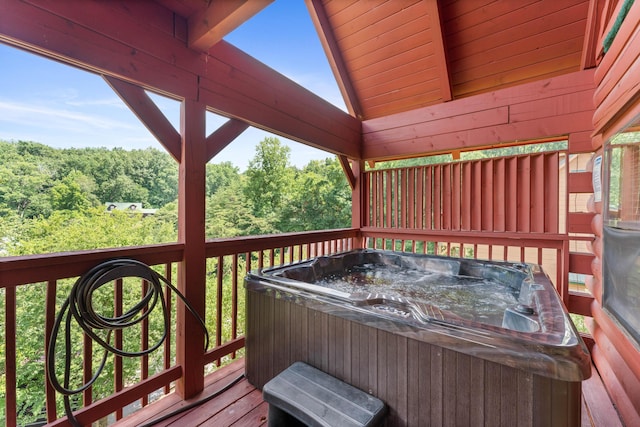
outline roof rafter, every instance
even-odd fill
[[[206,51],[218,42],[225,36],[270,4],[274,0],[213,0],[206,9],[196,13],[188,18],[188,41],[189,47],[197,50]]]
[[[363,118],[363,111],[352,83],[348,70],[341,54],[331,26],[328,19],[322,0],[305,0],[311,17],[329,62],[350,114],[361,119]]]
[[[431,27],[433,31],[434,54],[439,72],[441,97],[443,101],[449,101],[453,99],[451,85],[446,47],[438,1],[429,1],[425,3],[429,10],[428,12],[431,23]]]

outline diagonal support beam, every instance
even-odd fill
[[[356,177],[346,156],[342,155],[338,155],[338,160],[339,160],[350,186],[353,191],[356,186]]]
[[[243,23],[269,5],[274,0],[213,0],[206,9],[191,16],[188,20],[188,41],[189,47],[197,50],[206,51]]]
[[[362,119],[364,115],[355,89],[350,78],[350,76],[334,34],[324,7],[321,0],[305,0],[311,17],[336,79],[349,112],[353,116]]]
[[[206,138],[206,161],[209,161],[249,127],[249,124],[235,119],[231,119]]]
[[[433,41],[435,61],[439,70],[440,85],[440,89],[442,100],[446,102],[453,99],[451,86],[451,82],[448,63],[447,52],[440,11],[438,1],[427,1],[428,14],[433,37]]]
[[[142,87],[108,76],[103,76],[106,81],[119,96],[128,106],[131,110],[164,147],[178,163],[181,159],[181,136],[149,96],[147,95]]]

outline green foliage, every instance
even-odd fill
[[[153,149],[127,151],[122,149],[108,150],[103,148],[55,149],[33,142],[0,142],[0,256],[40,254],[56,252],[142,245],[176,241],[178,224],[177,184],[179,167],[168,154]],[[334,159],[311,162],[301,170],[290,165],[290,150],[276,138],[267,138],[259,144],[247,171],[242,173],[230,163],[208,164],[206,179],[206,238],[215,238],[268,234],[280,232],[349,227],[351,219],[351,191],[338,161]],[[19,424],[26,424],[39,418],[44,404],[44,315],[46,284],[19,286],[17,293],[17,327]],[[216,259],[207,260],[207,322],[211,333],[215,334],[215,314],[217,305],[217,269],[223,269],[222,326],[221,334],[223,341],[231,337],[232,302],[230,296],[233,285],[230,260],[226,256],[221,267]],[[103,377],[93,387],[94,399],[113,393],[113,357],[109,358]],[[144,207],[157,209],[154,215],[143,216],[139,213],[105,209],[105,202],[142,202]],[[107,286],[95,294],[96,304],[105,315],[113,311],[113,289]],[[125,382],[136,382],[140,374],[139,360],[123,360]],[[58,281],[56,311],[60,307],[74,282],[70,280]],[[125,282],[125,310],[137,301],[139,283],[131,285]],[[244,332],[244,292],[238,292],[238,335]],[[71,383],[76,386],[81,383],[81,357],[74,359]],[[150,321],[150,341],[155,341],[162,321],[155,315]],[[75,355],[81,352],[81,331],[76,327],[72,332]],[[125,333],[124,342],[140,343],[140,329]],[[241,255],[235,284],[240,287],[245,268],[245,260]],[[162,360],[153,356],[149,361],[152,370],[161,368]],[[98,365],[101,352],[95,351],[93,365]],[[4,376],[0,375],[0,389],[4,391]],[[0,302],[4,301],[4,290],[0,288]],[[0,327],[0,347],[5,342]],[[58,411],[62,413],[62,400],[58,399]],[[0,360],[0,373],[4,370],[4,360]],[[4,304],[0,304],[0,319],[3,315]],[[4,400],[4,393],[0,391],[0,403]]]

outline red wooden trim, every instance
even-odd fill
[[[249,124],[235,119],[230,119],[206,138],[206,156],[207,162],[212,159],[229,144],[245,131],[249,126]]]
[[[559,233],[560,209],[560,195],[559,191],[560,187],[560,154],[557,152],[544,155],[544,189],[543,187],[544,203],[543,226],[545,232]],[[566,174],[566,167],[564,170]],[[565,156],[565,159],[569,158]]]
[[[185,244],[182,261],[178,266],[178,288],[193,307],[196,312],[204,316],[206,291],[205,218],[206,149],[205,144],[205,106],[198,101],[186,100],[181,103],[182,158],[179,168],[178,215],[178,239]],[[177,384],[177,392],[186,399],[202,391],[204,384],[202,356],[204,352],[204,334],[198,322],[183,304],[177,304],[176,337],[176,362],[183,367],[183,376]]]
[[[415,182],[416,168],[409,168],[408,171],[408,189],[407,187],[408,197],[407,203],[408,209],[408,222],[405,227],[416,228],[415,201],[415,194],[416,196],[415,187]]]
[[[488,233],[485,231],[467,231],[453,232],[449,230],[397,229],[393,228],[363,227],[361,230],[362,236],[370,238],[394,238],[398,239],[434,241],[458,243],[470,243],[503,245],[517,247],[541,247],[553,249],[563,249],[563,243],[568,240],[567,236],[563,234],[518,232]]]
[[[517,230],[521,232],[528,232],[531,230],[530,225],[530,217],[531,213],[530,208],[531,196],[530,198],[531,187],[530,176],[531,178],[530,166],[531,156],[527,156],[525,157],[519,157],[518,160],[517,180],[518,184],[517,193],[518,197],[517,220]]]
[[[245,346],[245,338],[246,337],[242,336],[231,340],[207,352],[204,357],[204,362],[208,364],[221,359],[223,357],[237,351],[241,349]]]
[[[570,313],[580,314],[578,315],[592,317],[591,306],[594,300],[593,296],[585,294],[581,294],[569,292],[568,303],[567,308]]]
[[[591,265],[594,258],[594,255],[590,253],[585,253],[569,252],[569,263],[568,272],[576,273],[581,274],[591,275],[592,273]]]
[[[568,174],[568,184],[567,191],[570,193],[593,193],[592,172],[574,172]]]
[[[163,367],[166,371],[170,368],[172,361],[172,354],[171,350],[172,346],[172,333],[168,333],[164,343]],[[171,318],[173,319],[174,311],[172,307],[172,290],[167,287],[164,294],[167,312],[171,314]],[[172,264],[168,263],[164,265],[165,267],[164,277],[172,284]],[[166,384],[164,388],[164,395],[168,394],[170,391],[170,384]]]
[[[472,176],[471,172],[472,166],[472,162],[465,162],[462,164],[461,201],[461,230],[467,231],[472,229],[471,223],[472,207]]]
[[[324,4],[319,0],[305,0],[312,21],[315,27],[339,87],[348,110],[350,114],[361,119],[364,117],[364,113],[351,79],[347,68],[336,40],[332,25],[329,21]]]
[[[588,410],[589,425],[597,426],[623,427],[620,422],[619,415],[612,403],[609,395],[603,384],[600,374],[593,366],[591,377],[582,382],[582,394]],[[595,351],[590,349],[591,352]]]
[[[207,64],[200,79],[199,99],[213,110],[223,115],[236,118],[249,123],[258,128],[337,154],[342,154],[353,159],[360,159],[361,126],[360,121],[305,89],[223,40],[210,49]]]
[[[224,295],[223,294],[224,265],[224,256],[217,256],[216,273],[216,306],[215,317],[216,321],[215,340],[215,346],[218,347],[222,344],[222,328],[223,306]],[[218,359],[216,361],[216,366],[220,366],[222,360]]]
[[[149,349],[149,319],[145,318],[141,323],[140,347],[143,352]],[[149,356],[145,354],[140,359],[140,375],[141,381],[149,377]],[[150,284],[145,280],[141,280],[141,297],[144,297],[148,290]],[[148,403],[148,396],[146,393],[141,399],[141,403],[144,408]],[[142,314],[147,313],[149,308],[147,304],[142,311]]]
[[[93,354],[93,342],[89,335],[83,332],[82,369],[82,378],[83,384],[87,383],[91,380],[93,372],[93,362],[92,358]],[[83,402],[83,406],[87,406],[91,404],[93,400],[92,388],[90,387],[82,392]],[[100,352],[100,349],[96,350]]]
[[[593,232],[591,227],[591,223],[595,213],[589,212],[567,212],[568,222],[568,232],[573,233],[579,233],[592,234]]]
[[[180,135],[162,112],[141,87],[110,76],[103,76],[106,81],[122,100],[165,148],[176,161],[180,163],[181,149],[181,139]]]
[[[17,367],[16,358],[16,288],[8,285],[5,289],[5,296],[4,301],[5,305],[4,322],[5,320],[4,331],[5,385],[5,421],[8,427],[15,427],[17,424],[17,398],[16,394],[17,386],[16,371]]]
[[[118,278],[114,284],[114,317],[120,317],[123,313],[123,278]],[[122,356],[114,355],[114,388],[115,392],[119,392],[124,388],[123,369],[123,360]],[[114,334],[114,347],[118,349],[123,349],[123,333],[122,329],[117,329]],[[122,408],[117,408],[115,418],[120,420],[123,416],[123,412]]]
[[[197,12],[189,17],[188,22],[188,45],[193,49],[205,51],[218,42],[224,37],[253,16],[270,4],[273,0],[227,0],[221,1],[210,2],[205,9]]]
[[[108,397],[76,411],[74,415],[82,425],[90,425],[91,423],[107,416],[117,407],[123,407],[139,399],[146,394],[151,393],[180,378],[182,374],[182,370],[179,366],[175,366],[171,369],[152,376],[147,379],[127,388]],[[65,416],[46,425],[49,427],[68,427],[70,424]]]
[[[433,226],[434,230],[441,230],[442,228],[442,165],[435,165],[432,167],[433,171],[433,213]]]
[[[238,314],[238,253],[232,255],[232,306],[231,319],[232,323],[231,338],[233,339],[237,338],[237,330],[238,326],[237,322]],[[232,354],[232,358],[235,359],[237,353],[233,352]],[[284,248],[281,253],[284,257]]]
[[[434,192],[433,191],[434,186],[433,183],[433,167],[429,166],[425,168],[425,203],[424,207],[425,209],[424,213],[425,217],[425,228],[428,230],[434,229],[433,220]]]
[[[481,191],[480,195],[481,203],[480,207],[481,229],[484,230],[492,231],[494,226],[493,221],[494,211],[493,213],[494,203],[494,193],[495,189],[494,184],[494,170],[493,165],[494,161],[492,159],[488,160],[484,160],[480,162],[481,174]]]
[[[425,214],[424,201],[425,197],[424,182],[424,167],[419,167],[416,171],[416,224],[413,226],[416,228],[426,228],[425,223]]]
[[[493,225],[492,230],[497,231],[506,231],[506,199],[514,196],[511,194],[507,194],[505,189],[506,183],[505,179],[506,173],[506,160],[503,158],[498,158],[493,161],[493,183],[491,187],[493,190]]]
[[[451,229],[452,221],[451,217],[452,213],[452,195],[453,197],[452,189],[451,164],[443,164],[442,169],[442,228],[449,230]]]
[[[593,151],[592,144],[592,136],[591,138],[592,131],[585,131],[583,132],[573,132],[569,134],[568,139],[568,152],[571,154],[585,153],[589,153]]]
[[[592,68],[596,66],[601,47],[599,43],[600,37],[600,23],[599,19],[602,8],[603,0],[590,0],[585,33],[583,44],[581,60],[581,69]]]
[[[45,349],[44,354],[48,354],[51,343],[51,334],[57,313],[56,308],[56,303],[57,283],[54,279],[47,282],[45,305]],[[56,392],[50,381],[46,380],[45,383],[46,407],[47,421],[50,422],[58,418],[57,414],[56,399]],[[45,364],[45,377],[48,378],[48,373],[47,364]]]
[[[178,261],[182,258],[183,244],[160,244],[144,246],[125,248],[94,250],[13,257],[0,257],[0,272],[2,276],[0,287],[77,277],[83,274],[96,265],[107,260],[118,258],[132,258],[149,265],[156,265],[161,263]]]
[[[472,164],[472,179],[471,214],[471,230],[482,230],[482,165],[481,161],[474,161]]]
[[[354,173],[346,156],[341,155],[337,156],[340,163],[344,172],[348,182],[352,190],[354,190],[356,185],[356,178]]]
[[[443,101],[449,101],[453,99],[451,84],[451,80],[449,72],[449,65],[445,39],[443,32],[439,3],[436,1],[433,2],[429,1],[426,4],[430,27],[432,40],[431,41],[434,47],[433,61],[438,69],[440,96]]]
[[[452,218],[451,227],[454,230],[461,230],[461,190],[462,186],[461,181],[461,167],[460,163],[454,163],[452,166],[452,181],[453,179],[451,198],[452,196],[451,205],[451,214]]]

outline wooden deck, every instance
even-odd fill
[[[172,416],[152,425],[161,427],[170,426],[176,427],[189,426],[211,426],[222,427],[259,426],[266,425],[268,406],[262,399],[261,392],[254,387],[242,376],[244,372],[244,359],[240,359],[220,369],[205,378],[205,391],[199,396],[189,401],[183,402],[175,395],[170,395],[136,413],[121,420],[114,425],[118,427],[141,426],[166,416],[171,412],[218,393],[215,397],[178,415]],[[583,382],[582,427],[596,427],[601,426],[624,427],[604,387],[598,372],[593,367],[593,374],[591,378]]]

